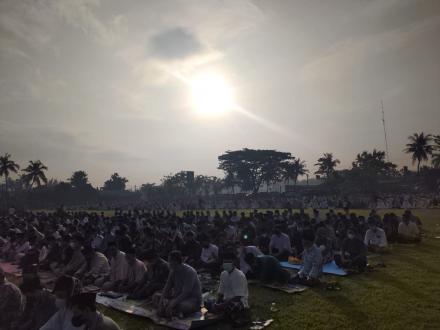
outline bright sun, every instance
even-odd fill
[[[232,108],[234,104],[234,100],[232,88],[230,86],[223,76],[213,73],[204,73],[195,77],[190,83],[192,97],[192,101],[196,109],[200,114],[210,116],[217,116],[223,114]]]

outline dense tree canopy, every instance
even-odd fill
[[[271,183],[280,180],[283,169],[283,163],[292,159],[291,153],[281,152],[274,150],[257,150],[244,148],[246,149],[234,151],[227,151],[225,154],[218,156],[219,164],[218,168],[224,171],[227,177],[234,178],[234,181],[240,186],[242,190],[251,191],[254,193],[258,192],[263,182],[269,185]]]
[[[374,149],[372,153],[365,151],[357,155],[356,160],[352,164],[353,169],[357,169],[361,171],[365,174],[372,175],[391,175],[396,174],[397,165],[394,164],[385,160],[385,152]]]
[[[109,180],[105,181],[104,185],[103,190],[110,191],[124,191],[126,188],[126,184],[128,181],[125,177],[121,177],[118,173],[114,173]]]
[[[69,179],[69,181],[73,188],[81,189],[87,187],[89,184],[88,180],[88,176],[86,172],[81,170],[77,171],[75,171]]]

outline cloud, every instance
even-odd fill
[[[304,66],[300,72],[300,82],[331,81],[338,81],[342,78],[350,75],[366,61],[370,61],[377,56],[395,50],[407,47],[411,48],[412,44],[423,38],[426,34],[440,29],[440,21],[439,17],[432,17],[411,24],[407,26],[396,29],[384,31],[384,32],[367,36],[359,39],[347,39],[334,45],[325,52]]]
[[[168,29],[156,35],[151,39],[150,44],[153,56],[167,60],[176,60],[186,58],[192,55],[194,55],[202,51],[203,47],[195,35],[186,29],[181,27],[177,27]]]
[[[100,0],[58,0],[50,3],[51,8],[55,13],[69,24],[83,31],[85,34],[90,35],[97,41],[105,44],[109,44],[113,43],[115,39],[115,35],[113,31],[100,20],[99,20],[92,10],[100,6]],[[117,23],[121,20],[115,18]]]

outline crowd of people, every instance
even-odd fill
[[[102,213],[68,212],[12,214],[0,217],[0,259],[18,264],[24,274],[20,288],[7,280],[4,273],[0,268],[0,329],[76,329],[81,326],[90,329],[119,329],[114,322],[97,311],[94,294],[80,289],[86,287],[98,288],[102,291],[126,294],[129,299],[149,300],[163,317],[185,317],[199,311],[203,304],[213,313],[225,315],[235,322],[245,319],[249,308],[248,279],[259,281],[265,284],[314,286],[320,283],[323,264],[333,261],[342,268],[360,272],[367,266],[367,251],[384,252],[392,242],[420,242],[422,227],[420,219],[407,210],[401,218],[391,212],[381,217],[374,210],[366,217],[352,213],[346,207],[345,212],[338,213],[330,209],[325,211],[314,209],[312,214],[299,210],[254,211],[247,214],[234,211],[213,212],[207,211],[186,211],[179,215],[172,211],[141,211],[118,212],[109,218]],[[217,299],[209,304],[201,298],[206,289],[200,275],[205,273],[219,280]],[[56,275],[55,287],[49,292],[43,288],[38,274],[43,271]],[[293,275],[281,266],[282,261],[301,262],[303,266],[299,272]]]
[[[427,193],[409,194],[405,193],[355,194],[346,195],[314,193],[299,190],[295,192],[283,193],[276,192],[253,194],[241,193],[233,194],[199,195],[172,197],[157,199],[148,197],[132,200],[109,202],[103,202],[99,204],[93,204],[70,206],[70,210],[113,210],[117,209],[128,210],[141,209],[173,211],[194,210],[239,209],[288,209],[311,208],[316,209],[343,208],[396,209],[413,209],[440,208],[440,193]]]

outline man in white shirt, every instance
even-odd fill
[[[110,257],[110,272],[109,276],[102,277],[95,281],[96,286],[102,286],[103,291],[110,291],[116,289],[123,281],[127,279],[128,273],[128,264],[126,258],[125,253],[119,250],[115,242],[108,243],[108,254]]]
[[[205,236],[201,238],[201,242],[202,248],[200,259],[201,263],[201,267],[212,271],[213,272],[217,271],[220,265],[219,264],[219,251],[218,247],[214,244],[210,243],[209,238]]]
[[[215,313],[223,314],[228,317],[233,321],[234,321],[244,316],[245,312],[249,307],[248,300],[248,285],[246,277],[243,272],[236,268],[235,264],[237,260],[235,255],[231,252],[229,253],[225,253],[223,260],[223,271],[220,277],[220,282],[218,290],[218,297],[214,309]]]
[[[292,251],[290,240],[289,236],[286,234],[281,232],[281,229],[278,225],[275,229],[274,233],[271,238],[269,245],[269,250],[271,255],[275,257],[280,261],[287,261],[288,257],[291,255]]]
[[[240,261],[239,267],[240,269],[246,276],[251,275],[252,271],[251,267],[245,260],[246,255],[249,253],[253,254],[256,257],[263,255],[263,253],[255,246],[248,246],[242,245],[239,249],[239,263]]]
[[[368,221],[369,228],[365,235],[364,242],[370,252],[382,252],[386,250],[388,246],[386,235],[384,230],[378,227],[375,219],[371,217]]]
[[[398,227],[398,241],[401,243],[413,243],[420,242],[420,233],[419,229],[416,224],[412,221],[410,221],[410,217],[404,214],[403,218]]]

